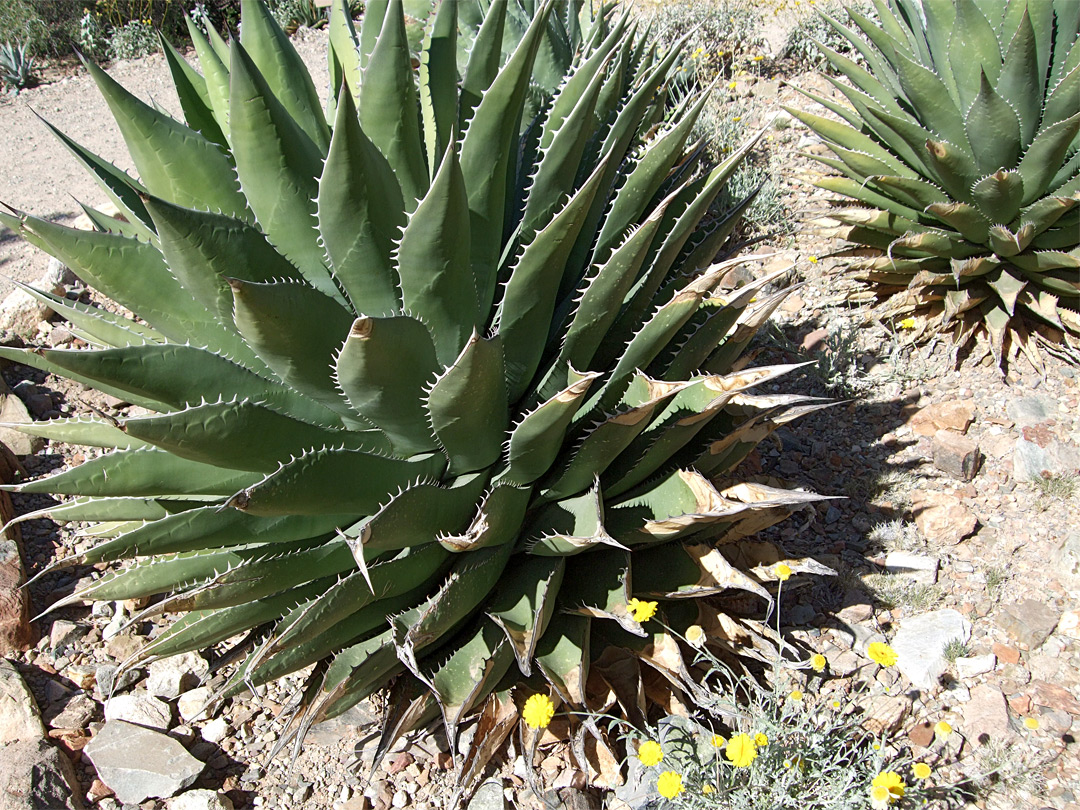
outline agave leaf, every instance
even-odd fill
[[[987,75],[983,73],[980,80],[980,90],[965,114],[964,125],[976,159],[976,164],[981,172],[990,173],[1003,169],[1012,169],[1020,156],[1021,134],[1019,117],[1011,105],[995,92]]]
[[[511,430],[507,453],[508,467],[504,475],[507,481],[520,485],[531,483],[546,473],[563,447],[565,436],[570,423],[590,386],[601,375],[598,371],[587,374],[529,413]]]
[[[252,483],[259,477],[248,472],[190,461],[153,448],[120,449],[106,455],[87,460],[79,466],[52,476],[16,485],[5,485],[6,491],[104,497],[113,496],[145,497],[203,495],[226,495]]]
[[[459,109],[458,125],[462,130],[471,118],[474,110],[498,74],[499,68],[502,61],[502,44],[504,37],[507,7],[507,0],[494,0],[490,6],[490,10],[485,14],[468,53],[467,63],[463,72]]]
[[[1080,88],[1080,64],[1071,69],[1054,88],[1046,100],[1041,122],[1041,128],[1045,129],[1072,116],[1076,110],[1075,97]],[[1080,52],[1080,48],[1074,47],[1074,51]]]
[[[397,454],[406,456],[434,449],[437,443],[432,433],[421,398],[425,386],[432,381],[438,368],[432,337],[423,323],[407,316],[372,318],[362,316],[355,321],[335,362],[335,374],[338,385],[355,411],[385,433]]]
[[[988,236],[990,221],[986,218],[974,207],[965,203],[955,202],[939,202],[927,206],[927,211],[958,232],[967,240],[978,243],[984,243]]]
[[[996,88],[997,93],[1016,111],[1020,123],[1021,149],[1026,148],[1031,142],[1040,125],[1040,118],[1043,112],[1040,108],[1045,97],[1042,91],[1042,78],[1036,69],[1038,65],[1035,33],[1032,27],[1030,17],[1025,7],[1023,15],[1015,34],[1007,47]],[[1043,122],[1044,127],[1053,121]]]
[[[344,91],[338,101],[336,122],[328,156],[319,181],[318,206],[319,230],[334,276],[357,312],[376,317],[385,317],[396,313],[400,307],[398,279],[392,258],[396,235],[405,224],[405,205],[398,182],[386,160],[360,127],[355,106],[350,95]]]
[[[382,28],[364,64],[364,80],[361,86],[359,105],[360,122],[364,131],[386,158],[401,186],[406,209],[412,212],[416,201],[423,197],[427,189],[428,170],[425,163],[417,113],[417,95],[401,0],[390,0],[383,17]],[[365,21],[361,37],[366,38],[368,26]]]
[[[435,13],[434,20],[426,33],[424,46],[421,50],[421,60],[419,74],[419,88],[427,162],[433,172],[450,144],[457,140],[457,64],[458,36],[457,3],[439,3]]]
[[[207,208],[240,218],[247,216],[247,203],[237,184],[232,167],[218,146],[200,134],[139,100],[92,62],[84,61],[85,66],[105,98],[117,122],[142,181],[151,193],[185,207]]]
[[[573,706],[584,706],[586,684],[589,672],[590,654],[590,631],[592,620],[587,616],[556,612],[552,617],[547,630],[538,641],[535,656],[536,663],[547,680],[553,687],[563,701]]]
[[[482,338],[474,332],[456,360],[438,379],[431,388],[426,403],[435,434],[449,457],[451,473],[459,474],[475,471],[492,464],[500,455],[502,434],[508,421],[501,342],[498,336],[488,339]]]
[[[512,544],[504,543],[468,554],[458,555],[450,572],[442,587],[422,603],[390,620],[399,657],[414,674],[420,671],[416,655],[442,639],[475,609],[498,580],[505,568],[512,550]]]
[[[590,576],[565,579],[560,591],[559,602],[565,612],[579,616],[613,620],[624,630],[633,635],[644,636],[644,630],[631,614],[628,604],[633,592],[631,580],[631,554],[617,547],[594,552],[589,555]],[[542,644],[538,650],[538,658],[543,655],[546,647]]]
[[[1001,71],[1002,57],[997,37],[992,27],[973,0],[956,0],[956,18],[949,42],[948,62],[956,82],[961,109],[967,109],[978,96],[986,95],[986,88],[996,82]],[[1000,162],[995,166],[983,169],[987,173],[1003,166],[1008,167],[1013,164]],[[977,159],[981,153],[981,147],[973,141],[972,145]],[[969,124],[969,138],[972,129]]]
[[[0,427],[16,430],[29,435],[38,436],[55,441],[113,449],[121,448],[132,449],[144,446],[144,442],[133,436],[129,436],[112,421],[91,417],[79,417],[64,419],[52,419],[41,422],[21,423],[0,423]]]
[[[98,347],[120,347],[165,342],[164,336],[145,324],[141,323],[92,305],[58,296],[48,291],[40,290],[12,279],[14,285],[44,304],[68,321],[89,344]]]
[[[205,79],[187,63],[179,52],[159,32],[159,42],[165,57],[187,125],[212,142],[227,149],[227,141],[215,117],[212,103]]]
[[[418,483],[410,485],[391,498],[371,516],[353,524],[343,532],[356,558],[361,561],[370,553],[378,553],[428,543],[446,535],[462,530],[473,514],[486,482],[486,476],[481,473],[461,477],[448,486],[432,483]]]
[[[229,115],[231,144],[241,187],[261,228],[269,240],[315,288],[332,298],[343,301],[325,265],[323,251],[311,236],[316,224],[317,179],[323,168],[324,153],[279,101],[239,41],[234,38],[231,48],[230,97]]]
[[[531,489],[506,483],[495,483],[478,504],[473,518],[465,530],[457,534],[446,534],[438,537],[438,542],[445,548],[457,554],[495,546],[512,544],[518,534],[530,499]]]
[[[974,200],[981,214],[994,223],[1002,224],[1012,221],[1019,212],[1026,196],[1026,183],[1019,171],[1007,171],[1001,170],[978,181],[972,188]]]
[[[1000,269],[993,277],[989,278],[987,282],[997,295],[1006,312],[1010,317],[1014,315],[1017,297],[1024,290],[1027,285],[1026,281],[1008,272],[1004,269]]]
[[[1020,161],[1016,169],[1022,178],[1024,191],[1022,204],[1027,206],[1046,193],[1056,172],[1071,148],[1080,130],[1080,111],[1068,118],[1040,131]]]
[[[228,505],[256,516],[371,514],[378,508],[388,489],[404,486],[417,478],[438,478],[445,468],[445,459],[437,455],[419,456],[407,461],[379,456],[356,450],[322,448],[306,452],[256,483],[251,484],[230,499]]]
[[[221,40],[216,31],[210,29],[211,42],[191,18],[185,13],[185,23],[196,52],[198,62],[203,74],[207,96],[218,128],[226,142],[230,136],[228,117],[229,93],[228,49],[226,45],[220,52],[215,45]]]
[[[430,330],[439,364],[449,366],[462,350],[476,329],[482,327],[484,310],[478,309],[477,295],[469,263],[470,247],[470,225],[466,189],[454,143],[450,143],[428,192],[420,202],[405,228],[397,254],[397,266],[404,310],[412,314]]]
[[[348,0],[334,0],[330,3],[329,36],[329,51],[340,75],[340,85],[333,86],[327,103],[336,103],[335,113],[340,114],[340,99],[341,86],[345,87],[354,103],[359,97],[362,74],[360,61],[359,40],[348,5]]]
[[[256,0],[242,0],[241,11],[243,22],[240,39],[243,46],[277,100],[324,155],[330,143],[330,134],[313,81],[302,60],[288,37],[281,29],[265,4]]]
[[[968,141],[963,115],[950,96],[946,85],[934,71],[901,53],[896,53],[894,63],[897,67],[899,80],[905,95],[915,110],[933,109],[936,113],[929,122],[935,134],[942,139],[967,149]]]
[[[952,198],[965,203],[974,203],[971,187],[980,178],[975,163],[971,156],[954,145],[944,141],[934,141],[928,139],[925,144],[925,155],[930,174],[935,177]]]
[[[544,633],[554,614],[555,598],[561,585],[566,566],[564,558],[527,556],[519,563],[514,565],[507,576],[500,583],[486,611],[487,615],[506,635],[520,670],[526,676],[531,675],[531,664],[537,643]]]
[[[655,599],[689,599],[717,595],[732,589],[744,590],[759,596],[772,606],[774,598],[759,583],[726,560],[719,549],[707,544],[665,544],[635,552],[635,592],[643,597]]]

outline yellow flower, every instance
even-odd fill
[[[736,767],[748,767],[757,756],[757,746],[754,740],[747,734],[736,734],[728,742],[725,752],[727,759]]]
[[[712,794],[715,790],[713,786],[709,784],[707,784],[702,787],[702,793],[706,795]]]
[[[875,751],[881,751],[881,744],[875,741],[872,745],[872,749]]]
[[[673,799],[678,795],[682,793],[684,789],[682,776],[676,772],[672,771],[665,771],[658,777],[657,788],[660,794],[667,799]]]
[[[840,709],[842,704],[839,700],[833,700],[831,703],[832,708],[839,710]]]
[[[815,654],[811,657],[810,662],[811,668],[816,672],[822,672],[827,665],[827,660],[824,655],[820,654]]]
[[[888,789],[882,786],[873,786],[870,792],[871,804],[872,810],[884,810],[891,804],[892,800],[891,795]]]
[[[811,255],[808,259],[810,263],[815,264],[817,264],[819,260],[817,256]]]
[[[916,762],[913,766],[913,773],[916,778],[922,780],[926,779],[931,775],[932,769],[926,762]]]
[[[547,728],[554,715],[554,705],[551,699],[546,695],[537,693],[529,697],[524,704],[522,715],[525,722],[530,728],[537,729]]]
[[[789,699],[796,702],[802,701],[803,697],[803,693],[797,689],[790,692]]]
[[[872,786],[877,787],[883,787],[887,789],[890,795],[892,801],[903,798],[905,791],[905,785],[902,779],[898,773],[891,771],[884,771],[877,774],[872,781]]]
[[[718,749],[722,749],[728,743],[723,736],[719,734],[713,734],[711,738],[711,743],[714,748]]]
[[[936,736],[944,738],[949,736],[953,732],[953,728],[948,722],[941,720],[935,724],[934,731]]]
[[[728,84],[729,89],[736,89],[737,87],[737,81],[733,81]]]
[[[755,735],[754,740],[755,744],[759,747],[767,746],[769,741],[767,735],[759,732]]]
[[[884,667],[889,667],[895,665],[897,658],[896,652],[887,644],[883,642],[871,642],[867,648],[867,654],[870,659]]]
[[[903,329],[911,330],[915,328],[916,322],[914,317],[908,317],[900,321],[899,326]]]
[[[649,620],[655,615],[658,605],[657,601],[645,601],[635,598],[631,598],[627,606],[635,621],[642,623]]]
[[[761,55],[756,55],[753,57],[753,61],[758,62],[763,60],[765,56]]]
[[[644,766],[649,767],[653,766],[659,763],[663,760],[663,752],[659,742],[648,740],[639,745],[637,756]]]
[[[1040,727],[1040,723],[1038,719],[1034,717],[1027,717],[1022,721],[1025,727],[1030,730],[1036,730]]]
[[[705,634],[703,628],[699,625],[694,624],[688,627],[685,633],[686,641],[692,645],[698,646],[704,642],[705,638]]]
[[[774,568],[774,573],[781,582],[788,580],[792,574],[792,569],[784,563],[779,563]]]

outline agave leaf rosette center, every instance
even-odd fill
[[[958,347],[983,334],[999,366],[1022,349],[1038,367],[1040,345],[1076,346],[1080,324],[1080,5],[1070,0],[874,0],[879,22],[849,9],[849,25],[828,17],[829,23],[865,57],[866,69],[822,44],[820,48],[844,79],[825,77],[849,100],[850,108],[810,92],[805,94],[838,116],[840,121],[795,109],[789,110],[825,140],[835,156],[817,158],[842,175],[821,180],[819,186],[853,199],[866,206],[833,214],[831,232],[879,254],[854,264],[862,278],[873,285],[899,317],[914,313],[919,337],[951,331]]]
[[[95,65],[88,65],[120,126],[138,171],[137,179],[56,133],[101,184],[121,215],[87,209],[97,229],[82,233],[23,213],[0,218],[132,313],[133,318],[30,289],[63,314],[89,349],[0,349],[3,357],[78,380],[140,407],[140,415],[62,419],[25,426],[32,433],[107,450],[76,468],[11,489],[73,497],[39,515],[97,524],[97,541],[68,563],[126,560],[71,599],[157,598],[147,613],[183,614],[127,663],[205,648],[254,631],[255,642],[220,693],[228,696],[316,664],[298,727],[338,714],[389,681],[417,686],[410,724],[438,709],[450,731],[488,695],[528,678],[580,707],[593,657],[614,644],[648,660],[660,623],[644,626],[627,609],[632,599],[655,601],[673,627],[699,623],[736,646],[768,635],[735,618],[707,621],[694,598],[753,593],[760,615],[771,595],[762,578],[727,561],[722,550],[788,514],[812,496],[728,481],[728,474],[770,430],[823,403],[753,390],[791,367],[733,370],[742,350],[785,293],[767,293],[766,278],[732,294],[718,285],[737,257],[719,256],[745,205],[701,223],[749,144],[720,166],[707,165],[686,143],[703,98],[669,99],[667,80],[679,51],[661,57],[626,16],[591,17],[578,3],[546,3],[521,20],[514,4],[436,3],[416,45],[401,2],[370,3],[359,32],[338,3],[330,23],[331,104],[326,111],[293,47],[260,3],[244,0],[242,34],[231,42],[191,26],[201,74],[166,47],[184,121],[142,103]]]

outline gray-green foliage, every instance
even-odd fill
[[[388,723],[389,734],[441,712],[449,732],[491,693],[530,677],[573,705],[584,705],[590,660],[610,645],[627,646],[648,663],[654,634],[627,607],[633,598],[662,601],[664,614],[693,621],[696,597],[737,589],[770,600],[758,574],[742,572],[721,553],[815,496],[722,480],[772,429],[822,405],[802,397],[750,392],[791,367],[732,370],[751,337],[785,295],[760,293],[768,278],[725,298],[715,286],[733,262],[710,264],[739,220],[741,207],[698,227],[750,143],[716,166],[685,150],[702,99],[694,97],[666,122],[668,82],[678,51],[660,56],[627,15],[592,17],[583,3],[443,3],[420,30],[407,20],[401,0],[370,2],[358,32],[339,1],[330,21],[331,103],[325,111],[294,48],[261,2],[245,0],[239,40],[190,29],[203,74],[165,48],[186,122],[139,101],[94,64],[87,65],[121,128],[138,171],[137,179],[56,133],[101,184],[124,218],[87,210],[98,231],[75,231],[24,213],[0,220],[57,257],[136,319],[26,288],[65,316],[90,350],[0,349],[0,356],[93,385],[149,412],[117,421],[99,415],[23,426],[32,433],[110,451],[71,470],[10,489],[75,497],[44,512],[55,519],[97,522],[106,539],[67,563],[132,560],[72,597],[107,600],[164,595],[149,611],[185,613],[125,665],[212,645],[256,628],[259,641],[221,692],[229,696],[320,661],[293,730],[341,712],[397,676],[395,706],[410,711]]]
[[[889,297],[896,313],[918,312],[920,335],[951,331],[959,346],[983,332],[999,365],[1007,361],[1006,341],[1039,364],[1039,342],[1071,342],[1080,335],[1080,29],[1080,4],[1071,0],[874,0],[880,23],[849,9],[850,27],[829,16],[829,24],[866,59],[866,68],[822,44],[822,51],[848,82],[828,77],[852,107],[807,93],[843,121],[789,109],[828,143],[836,156],[817,158],[843,175],[822,180],[820,186],[852,198],[864,206],[837,214],[837,234],[861,246],[880,250],[879,256],[857,264],[862,276]]]
[[[11,88],[22,89],[33,85],[35,81],[34,72],[34,59],[26,53],[28,49],[26,44],[12,43],[5,42],[0,45],[0,85]]]

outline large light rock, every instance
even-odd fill
[[[171,707],[163,701],[141,692],[131,694],[117,695],[105,702],[104,714],[107,721],[121,721],[147,727],[165,730],[169,728],[172,718]]]
[[[0,331],[8,331],[25,338],[33,338],[37,333],[39,324],[51,316],[53,311],[48,305],[18,287],[8,295],[0,304]],[[72,271],[54,257],[50,259],[46,272],[29,286],[60,296],[64,295],[66,286],[74,282],[76,278]]]
[[[0,377],[0,422],[10,424],[27,424],[33,421],[25,403],[10,389]],[[45,439],[41,437],[31,436],[9,427],[0,427],[0,441],[17,456],[33,455],[45,445]]]
[[[0,810],[82,810],[81,791],[71,762],[65,754],[42,739],[9,742],[0,747]]]
[[[208,662],[195,652],[188,652],[151,662],[148,669],[147,689],[150,694],[169,699],[177,698],[183,693],[198,686],[209,672]]]
[[[204,768],[204,764],[189,754],[180,743],[163,733],[119,720],[109,720],[82,751],[93,763],[101,780],[115,792],[117,798],[126,804],[137,804],[149,798],[169,798],[194,783]]]
[[[5,743],[23,740],[36,740],[45,737],[45,730],[35,700],[16,668],[7,659],[0,659],[0,743]]]
[[[166,804],[167,810],[235,810],[232,802],[226,795],[210,790],[192,790],[181,794],[169,800]]]
[[[897,667],[916,687],[929,690],[935,688],[948,666],[944,653],[945,646],[952,640],[968,641],[972,626],[958,611],[948,608],[918,615],[904,620],[891,644],[897,655]]]

